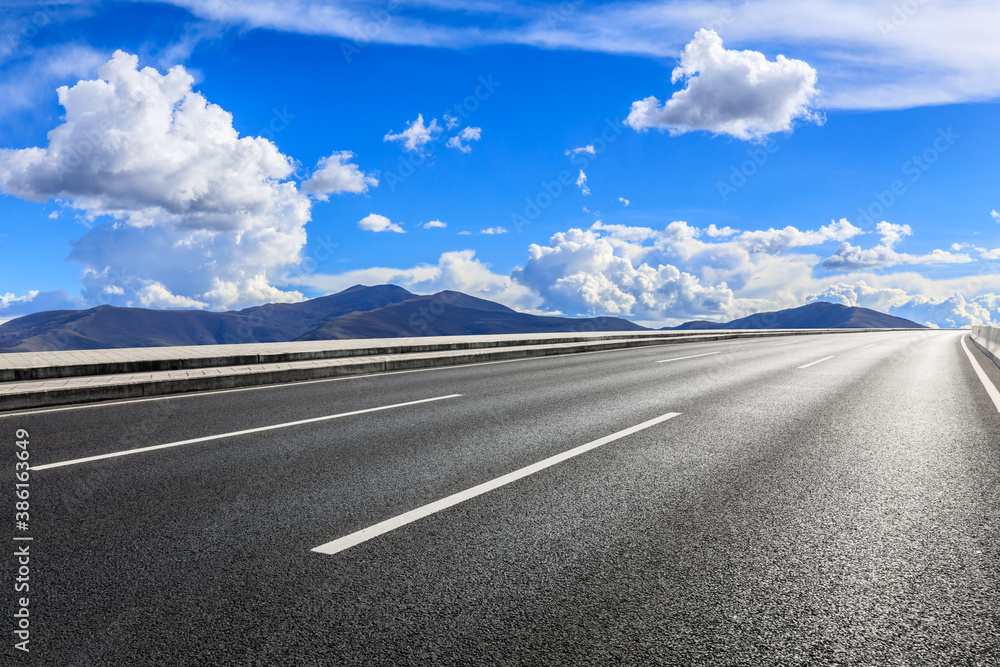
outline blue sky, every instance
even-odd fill
[[[176,0],[172,2],[4,3],[0,23],[0,321],[42,310],[110,304],[158,308],[235,309],[271,301],[298,301],[361,284],[395,283],[421,294],[454,288],[529,312],[621,316],[655,327],[698,318],[720,320],[821,300],[870,307],[941,327],[1000,321],[1000,119],[999,8],[972,1],[842,2],[493,2],[489,0],[352,1]]]

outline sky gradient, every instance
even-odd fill
[[[351,1],[178,0],[171,2],[5,3],[0,24],[0,321],[38,311],[99,305],[223,310],[321,296],[353,285],[394,283],[420,294],[452,288],[530,312],[622,316],[650,327],[696,319],[724,320],[820,300],[869,307],[934,326],[1000,323],[1000,106],[999,6],[974,1],[840,2],[494,2],[490,0]]]

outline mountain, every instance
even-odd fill
[[[847,306],[825,302],[815,302],[801,307],[772,312],[760,313],[725,323],[705,321],[691,321],[675,327],[665,329],[675,330],[712,329],[817,329],[832,328],[927,328],[924,326],[908,320],[865,308]]]
[[[367,286],[357,285],[339,293],[293,304],[267,304],[238,311],[160,310],[103,306],[77,311],[69,310],[41,312],[12,320],[0,326],[0,353],[52,350],[67,350],[345,339],[490,334],[607,331],[638,331],[647,329],[621,318],[573,318],[532,315],[518,312],[500,304],[453,291],[445,291],[432,295],[415,295],[396,285]],[[672,329],[897,328],[924,328],[913,322],[867,309],[817,302],[799,308],[758,314],[726,323],[703,321],[688,322]]]
[[[618,318],[573,318],[538,316],[519,313],[503,305],[448,290],[431,296],[415,295],[395,285],[369,287],[357,285],[339,293],[294,304],[268,304],[238,311],[162,310],[102,306],[80,311],[48,311],[14,319],[0,326],[0,353],[52,350],[69,350],[313,340],[467,334],[536,333],[580,331],[638,331],[646,328]]]

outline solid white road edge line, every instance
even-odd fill
[[[985,373],[967,345],[966,340],[971,336],[967,335],[962,337],[962,342],[963,348],[971,363],[978,377],[984,386],[999,413],[1000,411],[1000,392]]]
[[[140,453],[192,444],[300,425],[330,420],[357,415],[455,398],[462,396],[460,393],[450,395],[418,400],[337,414],[318,417],[261,427],[203,437],[122,451],[30,467],[32,471],[42,470],[73,465],[88,462]]]
[[[658,417],[548,458],[495,479],[431,503],[311,549],[314,552],[331,555],[347,549],[411,523],[498,488],[619,439],[648,428],[680,415],[680,413],[668,413]]]
[[[702,357],[709,356],[722,353],[720,352],[711,352],[707,353],[676,358],[666,359],[662,360],[658,360],[657,363],[665,363],[669,362]]]
[[[835,357],[832,355],[822,359],[803,365],[798,367],[798,369],[804,369],[825,362]]]

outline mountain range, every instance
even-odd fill
[[[665,328],[670,330],[761,329],[875,328],[927,328],[912,321],[865,308],[847,306],[825,302],[815,302],[797,308],[761,313],[723,323],[707,321],[691,321],[675,327]]]
[[[238,311],[162,310],[100,306],[84,310],[46,311],[14,319],[0,326],[0,353],[52,350],[68,350],[368,338],[453,335],[606,331],[639,331],[648,329],[624,319],[611,317],[575,318],[523,314],[500,304],[453,291],[445,291],[432,295],[416,295],[396,285],[365,286],[357,285],[339,293],[293,304],[267,304]],[[922,328],[916,323],[867,309],[820,302],[794,309],[759,314],[726,323],[699,321],[685,323],[672,329],[887,328]]]

